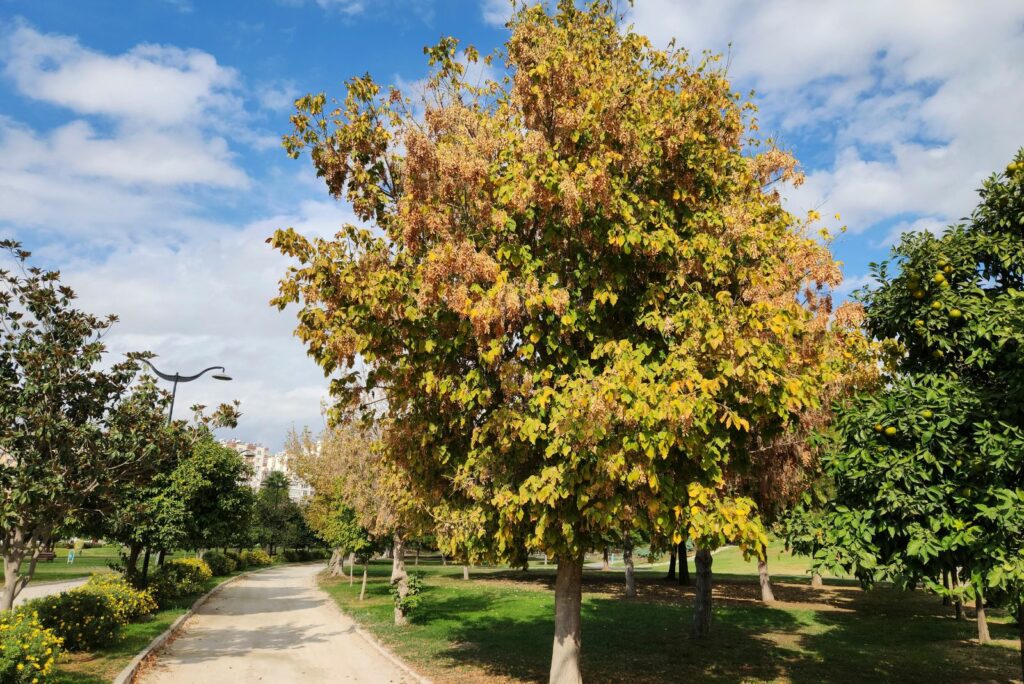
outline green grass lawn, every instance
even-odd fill
[[[157,636],[163,632],[181,615],[188,609],[201,594],[195,594],[175,600],[171,606],[155,613],[143,621],[127,625],[122,628],[117,641],[109,647],[98,652],[68,653],[64,654],[51,681],[57,684],[107,684],[144,648]],[[237,573],[232,575],[213,578],[207,582],[204,592],[210,590]]]
[[[51,562],[43,561],[37,563],[35,574],[32,581],[34,584],[86,577],[96,572],[109,572],[108,564],[119,561],[119,546],[114,545],[85,549],[76,553],[75,561],[71,564],[67,563],[68,547],[55,547],[56,560]],[[22,571],[27,573],[29,562],[23,562]]]
[[[989,619],[996,642],[984,648],[974,643],[974,621],[957,622],[934,595],[883,588],[865,592],[848,582],[829,580],[825,590],[811,590],[802,559],[770,559],[778,579],[775,588],[779,602],[771,608],[760,603],[755,566],[745,563],[737,552],[724,551],[716,556],[715,620],[713,637],[702,643],[689,638],[692,590],[665,579],[663,567],[640,571],[640,598],[631,600],[622,597],[621,571],[586,571],[583,613],[584,674],[587,682],[883,682],[1007,682],[1019,677],[1020,662],[1015,632],[1007,617],[998,613]],[[461,581],[461,567],[426,564],[408,568],[426,573],[423,605],[408,628],[394,628],[388,584],[389,564],[383,560],[372,565],[367,601],[358,601],[359,582],[324,578],[321,584],[341,606],[401,657],[437,682],[546,682],[553,629],[553,567],[522,571],[474,569],[470,582]]]

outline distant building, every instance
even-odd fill
[[[300,479],[289,469],[288,454],[284,451],[273,454],[263,445],[255,443],[248,443],[237,440],[225,440],[221,444],[238,452],[252,468],[252,474],[247,484],[255,490],[258,490],[271,472],[280,472],[285,474],[289,481],[289,497],[294,501],[299,502],[312,496],[312,487]]]

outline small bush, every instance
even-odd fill
[[[216,550],[208,550],[203,555],[203,559],[207,564],[213,575],[220,576],[227,575],[234,571],[236,565],[235,561],[220,551]]]
[[[232,561],[234,562],[236,570],[244,570],[249,566],[243,556],[245,552],[239,553],[228,551],[225,555]]]
[[[74,591],[91,592],[109,597],[112,603],[115,615],[121,624],[126,624],[155,611],[158,607],[155,599],[148,590],[141,590],[134,587],[121,575],[117,573],[107,573],[103,574],[94,574],[87,583]]]
[[[113,598],[105,594],[89,591],[69,591],[54,596],[44,597],[28,602],[23,609],[36,612],[43,627],[51,630],[62,639],[63,645],[68,651],[92,650],[110,645],[116,637],[121,623],[116,615]]]
[[[408,616],[415,612],[420,605],[422,600],[423,578],[423,573],[409,573],[407,581],[407,592],[405,597],[401,597],[399,593],[398,582],[397,580],[391,582],[391,593],[395,606]]]
[[[52,672],[61,650],[61,640],[53,631],[46,628],[40,623],[38,616],[34,611],[22,610],[0,614],[0,681],[4,684],[44,684]]]
[[[279,553],[272,556],[272,564],[279,564],[288,562],[284,554]]]
[[[166,605],[168,600],[202,592],[205,587],[205,583],[213,576],[209,565],[203,560],[192,558],[169,561],[152,573],[148,588],[160,605]]]
[[[271,565],[273,561],[269,555],[262,549],[257,549],[249,551],[243,551],[241,555],[242,560],[244,560],[248,566],[255,566],[259,567]]]

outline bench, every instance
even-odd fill
[[[51,551],[43,551],[39,553],[37,560],[42,561],[52,562],[56,559],[56,554]]]

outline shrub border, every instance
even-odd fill
[[[198,598],[186,612],[180,616],[162,633],[156,637],[130,661],[128,665],[114,678],[113,684],[132,684],[142,665],[149,657],[168,642],[181,628],[184,622],[194,614],[205,603],[225,587],[247,576],[270,569],[276,566],[269,566],[259,569],[248,571],[225,580]]]

